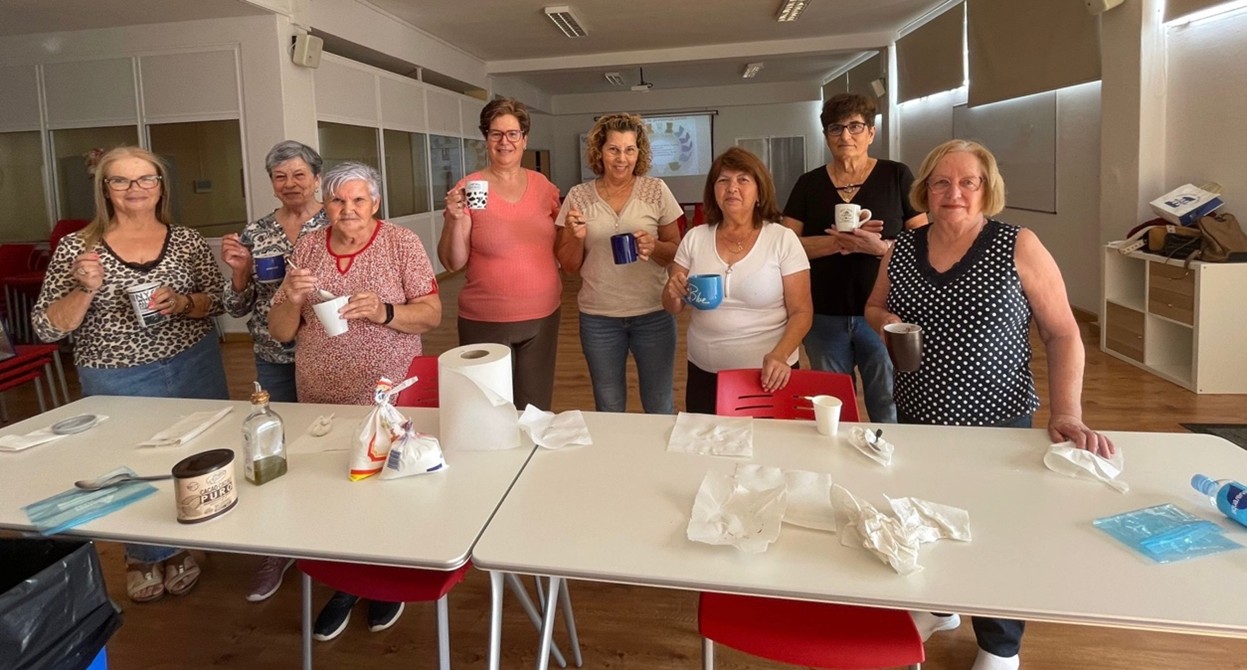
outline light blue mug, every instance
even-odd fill
[[[706,310],[714,309],[720,305],[723,299],[723,276],[719,274],[700,274],[688,276],[688,292],[684,300],[697,309]]]

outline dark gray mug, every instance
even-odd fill
[[[913,372],[919,369],[922,356],[922,330],[920,326],[914,324],[898,323],[884,325],[884,341],[895,370],[901,372]]]

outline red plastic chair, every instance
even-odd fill
[[[727,416],[748,416],[759,418],[814,420],[812,404],[804,397],[815,395],[831,395],[843,400],[840,421],[853,422],[860,420],[855,394],[853,378],[846,374],[799,369],[793,370],[788,384],[778,392],[770,393],[762,389],[760,382],[760,370],[755,368],[720,371],[717,376],[716,414]]]
[[[689,226],[691,228],[705,223],[705,218],[704,203],[696,203],[694,206],[693,218]]]
[[[470,561],[456,570],[448,571],[392,567],[311,560],[299,560],[296,565],[304,573],[303,596],[303,642],[305,655],[311,650],[311,593],[310,580],[315,579],[339,591],[343,591],[366,599],[390,602],[421,602],[436,601],[438,622],[438,647],[439,669],[446,670],[450,669],[449,637],[448,592],[461,581],[472,567]],[[310,656],[305,656],[305,667],[310,667]]]
[[[438,361],[436,356],[419,356],[414,358],[408,369],[406,377],[416,376],[419,380],[411,386],[401,391],[395,402],[395,406],[408,407],[435,408],[439,407]]]
[[[698,623],[702,641],[704,670],[713,670],[715,642],[760,658],[807,667],[841,669],[878,668],[920,664],[925,658],[923,643],[908,611],[712,593],[701,593],[699,600]],[[842,421],[858,421],[858,413],[852,377],[844,374],[794,369],[788,385],[779,393],[767,393],[760,388],[758,368],[719,371],[716,410],[718,415],[784,419],[813,419],[812,407],[803,395],[834,395],[843,401]]]
[[[47,347],[33,347],[19,346],[14,348],[17,355],[0,361],[0,393],[16,388],[33,381],[35,384],[40,412],[46,412],[48,407],[43,394],[42,381],[46,375],[48,379],[50,399],[53,407],[57,406],[55,386],[52,376],[53,358]],[[8,421],[7,408],[0,395],[0,420]]]

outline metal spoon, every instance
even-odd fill
[[[74,482],[77,488],[89,491],[95,491],[132,482],[151,481],[156,481],[172,479],[172,474],[145,476],[132,475],[125,473],[120,474],[93,480],[81,480]]]
[[[882,431],[881,429],[875,430],[873,434],[869,429],[864,431],[865,441],[870,448],[879,453],[882,453],[878,443],[879,439],[881,439]]]

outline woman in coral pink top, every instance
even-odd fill
[[[512,349],[514,402],[519,409],[531,404],[550,410],[560,314],[561,281],[555,256],[556,228],[554,222],[559,210],[559,190],[541,174],[520,166],[531,124],[524,103],[504,98],[488,103],[481,112],[480,129],[486,140],[490,164],[485,170],[470,174],[447,194],[443,233],[438,248],[439,260],[450,271],[466,268],[466,283],[459,296],[459,345],[490,342],[507,345]],[[464,186],[471,181],[489,182],[485,208],[469,210]]]

